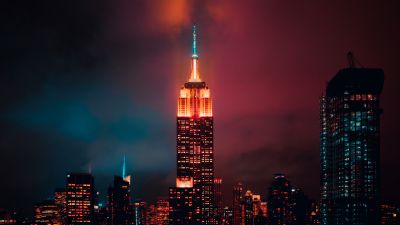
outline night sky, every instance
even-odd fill
[[[215,155],[216,174],[224,179],[224,189],[228,205],[233,182],[240,180],[250,189],[265,196],[273,174],[279,172],[286,173],[294,185],[301,188],[313,198],[318,198],[319,182],[319,98],[324,91],[327,82],[340,69],[347,66],[346,55],[349,50],[353,51],[358,62],[365,67],[379,67],[385,70],[385,80],[382,102],[382,195],[384,200],[400,201],[399,125],[400,73],[399,59],[400,49],[400,9],[398,1],[299,1],[265,0],[253,1],[211,0],[207,1],[169,0],[131,1],[126,0],[44,1],[28,1],[2,1],[0,8],[1,25],[0,46],[0,207],[30,208],[32,204],[51,197],[54,188],[64,186],[67,172],[92,170],[97,187],[103,199],[115,173],[120,175],[123,155],[127,156],[128,170],[134,177],[133,186],[136,196],[150,201],[168,195],[168,187],[174,185],[175,171],[175,157],[176,107],[179,88],[189,78],[191,49],[191,27],[194,22],[198,25],[200,68],[201,77],[208,83],[213,95],[215,124]]]

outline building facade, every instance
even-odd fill
[[[92,224],[93,222],[94,198],[95,198],[94,183],[94,179],[92,175],[87,173],[72,173],[67,175],[66,189],[67,193],[66,199],[67,203],[67,224]]]
[[[292,192],[293,188],[289,180],[282,174],[275,174],[272,184],[269,189],[268,194],[268,218],[269,224],[273,225],[282,224],[294,224],[294,218]]]
[[[321,99],[320,107],[321,113],[320,151],[321,167],[321,224],[333,224],[337,225],[348,224],[360,225],[371,224],[378,224],[379,213],[380,189],[380,117],[381,113],[380,102],[380,96],[383,86],[384,75],[382,69],[371,69],[350,67],[339,71],[333,79],[329,81],[325,94]]]
[[[114,225],[123,225],[132,224],[132,220],[129,215],[130,203],[130,182],[127,180],[119,176],[115,176],[113,186],[109,188],[108,193],[108,202],[107,207],[109,224]]]
[[[223,212],[223,201],[222,184],[222,178],[214,178],[214,191],[215,203],[216,211],[215,216],[218,223],[219,224],[223,223],[222,222]]]
[[[242,215],[242,206],[244,194],[243,193],[243,186],[241,182],[239,182],[233,186],[233,201],[232,205],[233,215],[233,224],[236,225],[241,225],[242,223],[243,216]]]
[[[178,100],[177,121],[177,170],[176,187],[169,190],[171,194],[177,193],[187,194],[188,192],[193,192],[192,201],[192,205],[193,209],[191,219],[191,224],[216,224],[214,197],[214,156],[212,102],[210,92],[207,84],[200,79],[198,68],[198,58],[196,42],[196,30],[194,26],[193,31],[193,41],[192,64],[191,75],[189,81],[181,88]],[[180,215],[176,215],[170,218],[170,223],[175,224],[174,217]],[[182,210],[172,208],[172,210],[175,213]],[[178,205],[170,204],[173,207],[179,207]],[[191,191],[187,188],[193,189]]]

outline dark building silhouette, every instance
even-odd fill
[[[267,223],[267,217],[265,216],[264,215],[262,210],[259,210],[257,215],[254,217],[254,221],[253,225],[266,225]]]
[[[223,210],[223,216],[222,223],[220,224],[225,225],[232,225],[233,223],[233,212],[232,208],[231,208],[227,206],[225,206]]]
[[[329,81],[325,94],[321,99],[321,120],[320,147],[321,169],[321,224],[333,224],[337,225],[346,224],[360,225],[371,224],[378,224],[379,213],[380,189],[380,117],[381,113],[380,102],[380,94],[383,88],[384,72],[380,69],[353,68],[354,64],[350,53],[350,67],[339,71],[333,79]]]
[[[276,174],[273,181],[271,186],[268,192],[268,216],[269,224],[273,225],[282,224],[294,224],[295,219],[294,217],[292,192],[292,188],[291,184],[287,178],[282,174]]]
[[[244,194],[243,193],[243,187],[241,182],[238,182],[237,184],[233,186],[233,202],[232,206],[233,214],[233,224],[236,225],[241,225],[242,223],[242,206]]]
[[[126,180],[119,176],[115,176],[113,186],[109,188],[108,193],[108,215],[109,224],[114,225],[122,225],[131,224],[131,220],[129,215],[130,199],[130,184],[129,180]]]
[[[247,190],[243,199],[243,204],[242,208],[243,210],[243,214],[241,214],[245,217],[243,219],[244,221],[244,225],[252,225],[253,223],[253,215],[254,211],[253,202],[253,195],[251,191],[249,189],[248,192]]]
[[[66,189],[67,193],[66,199],[67,203],[67,224],[92,224],[93,222],[94,198],[95,198],[94,183],[94,179],[92,175],[88,173],[72,173],[67,175]]]
[[[176,188],[170,189],[170,193],[174,195],[170,197],[170,208],[173,215],[170,219],[171,224],[175,224],[175,219],[182,221],[186,218],[185,214],[180,215],[176,212],[185,212],[189,208],[179,209],[179,207],[186,207],[186,205],[174,204],[174,199],[179,198],[179,194],[185,194],[192,193],[192,208],[190,224],[216,224],[214,198],[214,156],[212,102],[209,88],[200,78],[198,68],[198,58],[196,42],[196,31],[194,26],[193,31],[192,73],[189,81],[184,84],[180,91],[180,95],[178,100],[177,121],[177,169]],[[182,218],[178,219],[179,215]]]

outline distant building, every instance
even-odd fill
[[[168,200],[160,199],[156,202],[156,219],[157,225],[165,225],[169,224],[169,202]]]
[[[253,208],[253,218],[258,215],[260,210],[261,210],[261,195],[255,194],[253,192],[252,196]],[[263,212],[262,213],[263,215]]]
[[[146,225],[157,225],[157,213],[155,204],[149,204],[146,210]]]
[[[221,187],[222,185],[222,178],[214,178],[214,193],[216,212],[216,217],[219,225],[220,224],[222,223],[223,209],[223,195]]]
[[[0,208],[0,224],[17,224],[17,215],[15,211],[11,211]]]
[[[34,225],[45,225],[50,224],[55,225],[59,225],[63,224],[62,217],[60,211],[60,206],[56,204],[53,200],[46,200],[35,205],[34,208]]]
[[[294,217],[292,205],[292,188],[291,184],[287,178],[282,174],[276,174],[273,181],[268,193],[268,216],[269,224],[273,225],[280,224],[293,224],[294,220]]]
[[[321,224],[329,224],[341,225],[346,224],[363,225],[379,223],[380,181],[380,116],[382,111],[380,107],[380,95],[383,88],[384,74],[382,69],[353,68],[352,54],[349,54],[350,62],[350,67],[339,71],[327,86],[325,95],[321,99],[320,107],[321,121],[320,144],[321,170]]]
[[[119,176],[115,176],[113,186],[109,188],[108,193],[108,214],[109,224],[114,225],[125,225],[130,224],[129,210],[130,200],[130,184],[129,180],[124,179]]]
[[[393,205],[386,204],[382,204],[380,207],[380,213],[381,215],[379,224],[392,225],[399,225],[400,223],[400,209],[397,207]]]
[[[146,225],[146,217],[147,203],[143,201],[138,201],[134,203],[135,217],[135,225]]]
[[[227,206],[225,206],[223,210],[222,223],[220,224],[225,225],[233,225],[233,212],[232,208],[231,208]]]
[[[255,217],[254,215],[254,220],[253,225],[267,225],[267,221],[268,221],[266,216],[264,215],[263,215],[262,211],[258,211],[258,213]]]
[[[244,220],[244,225],[252,225],[253,223],[253,214],[254,210],[253,205],[253,195],[251,191],[249,190],[247,191],[246,192],[243,201],[243,205],[242,207],[244,211],[243,210]]]
[[[242,206],[244,194],[243,193],[243,187],[240,181],[233,187],[233,203],[232,207],[233,213],[233,224],[236,225],[241,225],[242,223]]]
[[[98,225],[109,225],[109,221],[108,216],[109,216],[108,211],[106,206],[101,203],[97,203],[99,204],[95,204],[94,209],[94,220],[93,224]]]
[[[309,213],[307,214],[308,220],[309,221],[308,224],[313,225],[319,225],[320,223],[320,214],[319,205],[317,201],[312,201],[310,205]]]
[[[266,217],[267,217],[268,207],[268,206],[267,202],[261,202],[260,205],[260,211],[262,211],[262,215]]]
[[[67,220],[68,224],[92,224],[93,222],[94,198],[95,198],[94,183],[94,179],[92,175],[87,173],[72,173],[67,175],[67,179],[66,186],[67,194],[66,198],[67,204]]]
[[[291,197],[291,207],[293,214],[293,224],[300,225],[311,224],[311,221],[309,220],[309,216],[311,213],[311,201],[304,193],[301,189],[292,187]]]

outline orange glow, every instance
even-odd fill
[[[131,183],[131,176],[129,175],[123,178],[124,180],[125,181],[129,183],[130,185]]]
[[[200,92],[200,109],[199,111],[200,117],[211,117],[212,115],[212,101],[210,95],[210,90],[208,89],[201,89]]]
[[[176,180],[176,187],[181,188],[192,188],[193,186],[193,178],[191,177],[177,177]]]
[[[192,61],[192,66],[191,77],[189,81],[192,82],[201,82],[201,80],[199,76],[198,67],[197,63],[198,59],[197,58],[193,58]]]
[[[180,89],[180,96],[178,100],[178,106],[177,113],[178,117],[212,117],[212,101],[210,91],[207,87],[199,89],[195,88],[191,89],[185,88]]]

